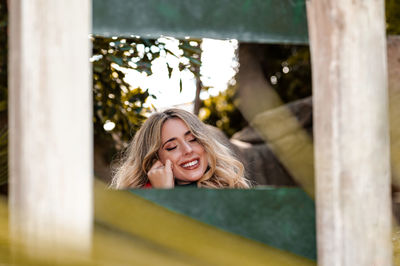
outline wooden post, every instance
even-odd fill
[[[40,0],[36,1],[22,0],[11,0],[9,4],[10,21],[9,26],[9,127],[10,193],[9,198],[11,235],[16,242],[20,241],[31,250],[40,247],[62,250],[66,247],[85,251],[90,247],[92,224],[92,185],[93,181],[92,158],[92,113],[91,70],[89,61],[91,44],[88,36],[91,30],[91,0]]]
[[[307,8],[312,63],[316,181],[317,233],[318,251],[318,265],[392,265],[390,193],[390,171],[388,117],[387,68],[385,26],[384,0],[308,0]]]

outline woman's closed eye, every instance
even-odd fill
[[[174,147],[166,147],[165,150],[170,151],[171,151],[175,149],[176,149],[177,146],[172,146]]]
[[[177,145],[173,146],[171,146],[165,147],[165,150],[170,151],[171,151],[177,148]],[[195,137],[192,138],[186,141],[191,142],[197,142],[197,138]]]

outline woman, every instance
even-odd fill
[[[146,187],[161,188],[172,188],[176,186],[193,186],[211,188],[249,188],[249,182],[244,176],[244,167],[234,156],[230,150],[215,139],[205,125],[194,115],[189,112],[179,109],[169,109],[150,116],[136,134],[125,153],[125,155],[115,173],[111,186],[118,189]]]

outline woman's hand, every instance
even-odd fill
[[[174,179],[172,169],[172,165],[171,161],[167,159],[165,165],[165,167],[160,160],[156,161],[148,172],[147,175],[150,181],[153,188],[164,188],[162,189],[174,188]]]

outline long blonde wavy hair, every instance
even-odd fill
[[[250,184],[244,175],[244,169],[243,165],[234,155],[232,151],[217,140],[204,123],[191,113],[180,109],[172,108],[152,115],[147,119],[128,146],[115,170],[112,182],[111,187],[118,189],[143,187],[149,181],[146,174],[157,159],[157,153],[161,145],[161,132],[163,124],[169,119],[174,118],[179,118],[187,125],[192,134],[196,137],[198,141],[204,148],[208,157],[208,169],[204,174],[197,182],[197,187],[214,188],[249,188]]]

